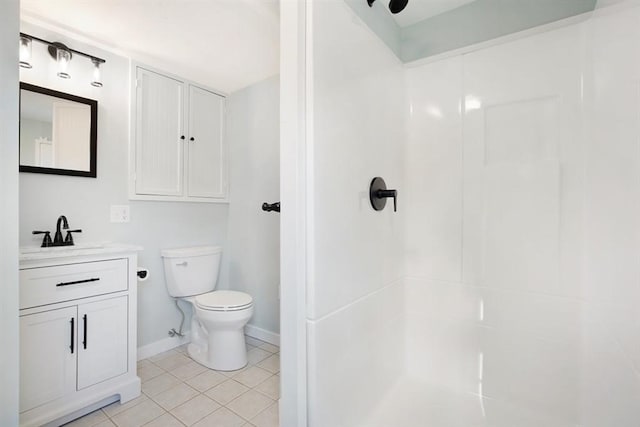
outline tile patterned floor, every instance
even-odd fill
[[[238,371],[226,372],[209,370],[191,360],[183,346],[138,362],[138,375],[142,381],[142,395],[122,406],[119,401],[65,425],[73,427],[181,427],[185,426],[206,427],[278,427],[279,371],[280,364],[278,347],[247,336],[248,366]]]

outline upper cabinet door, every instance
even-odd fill
[[[184,192],[183,188],[184,144],[184,83],[175,79],[137,67],[135,118],[135,193],[143,195],[155,195],[182,196]]]
[[[223,137],[224,109],[225,98],[216,94],[193,85],[189,85],[189,124],[187,181],[188,196],[202,198],[226,198],[226,174],[225,159],[226,155]]]

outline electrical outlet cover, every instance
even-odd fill
[[[128,223],[130,220],[130,209],[129,205],[111,205],[111,223]]]

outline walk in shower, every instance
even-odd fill
[[[456,26],[433,17],[431,29],[414,22],[394,33],[386,23],[391,18],[385,1],[376,1],[370,9],[366,0],[310,1],[297,17],[304,24],[305,48],[298,61],[305,65],[305,119],[304,158],[306,275],[305,326],[307,421],[311,427],[396,427],[412,426],[457,427],[630,427],[640,425],[640,71],[640,6],[631,1],[459,1],[452,13],[467,17]],[[378,175],[398,191],[397,212],[390,205],[376,212],[369,203],[369,182]],[[494,13],[477,17],[495,33],[482,39],[465,9],[485,5]],[[500,22],[521,22],[538,13],[535,24],[499,30]],[[522,16],[498,8],[505,3],[520,4]],[[573,11],[543,10],[554,3],[573,4]],[[287,194],[283,192],[283,220],[286,227]]]

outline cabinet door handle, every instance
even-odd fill
[[[190,137],[190,141],[195,141],[195,138],[194,137]]]
[[[86,283],[91,282],[98,281],[101,279],[99,278],[91,278],[89,279],[82,280],[67,282],[63,282],[56,284],[56,287],[68,286],[70,285]]]
[[[70,321],[70,346],[71,354],[73,354],[75,345],[74,346],[75,326],[75,319],[73,316]]]
[[[88,325],[87,318],[87,314],[83,315],[83,321],[84,325],[83,332],[83,348],[86,349],[87,349],[87,323]]]

